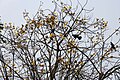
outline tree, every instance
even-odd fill
[[[41,4],[36,15],[32,18],[30,18],[29,14],[26,10],[23,14],[24,19],[26,20],[26,24],[24,24],[18,27],[14,26],[12,23],[6,24],[0,26],[1,30],[0,38],[1,42],[0,51],[0,59],[1,63],[0,65],[1,77],[5,80],[13,79],[28,80],[55,80],[53,79],[60,80],[107,80],[116,79],[116,80],[120,79],[120,59],[119,48],[120,40],[119,38],[120,26],[107,37],[105,37],[105,32],[106,32],[108,28],[107,23],[109,23],[102,18],[102,19],[95,18],[93,21],[90,16],[86,16],[94,9],[89,10],[85,9],[87,2],[83,5],[77,0],[78,2],[77,6],[73,8],[73,2],[70,0],[70,5],[68,2],[67,4],[61,1],[55,1],[55,0],[51,2],[56,6],[52,12],[50,9],[43,9],[41,8]],[[114,36],[118,37],[118,42],[117,40],[115,44],[113,41],[110,42],[111,37],[115,37]],[[83,16],[81,15],[86,14]]]

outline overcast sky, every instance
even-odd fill
[[[0,15],[2,19],[2,22],[11,22],[17,25],[22,25],[20,24],[24,23],[23,15],[22,14],[25,9],[31,13],[29,14],[33,17],[36,12],[39,6],[40,2],[40,0],[6,0],[0,0]],[[112,29],[112,27],[117,27],[119,26],[118,21],[119,16],[120,18],[120,0],[89,0],[88,5],[87,3],[87,8],[90,8],[88,9],[94,8],[93,12],[92,10],[92,15],[95,17],[102,18],[106,18],[104,19],[109,21],[109,25]],[[52,8],[52,5],[49,3],[53,0],[41,0],[42,1],[44,2],[43,6],[46,8]],[[79,0],[82,1],[86,1],[84,0]]]

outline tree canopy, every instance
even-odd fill
[[[71,2],[69,3],[65,3],[64,1],[54,0],[52,1],[54,8],[53,10],[47,9],[42,9],[42,5],[41,5],[33,18],[30,17],[28,12],[27,11],[23,12],[23,16],[26,22],[26,23],[18,27],[15,26],[11,23],[6,23],[4,24],[0,23],[0,62],[0,77],[5,80],[10,80],[8,79],[17,80],[15,79],[22,80],[76,80],[109,80],[113,79],[117,80],[120,79],[120,51],[119,53],[120,47],[120,38],[119,40],[120,32],[120,27],[119,27],[112,32],[106,37],[105,38],[105,33],[108,29],[108,20],[107,22],[104,18],[98,19],[100,18],[94,18],[94,19],[89,16],[89,14],[93,9],[89,10],[85,8],[87,4],[87,0],[85,4],[81,4],[79,0],[77,0],[78,4],[75,5],[77,6],[73,6],[73,0],[68,0]],[[118,40],[114,42],[115,41],[111,41],[110,42],[111,38],[118,38]]]

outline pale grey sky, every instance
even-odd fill
[[[30,12],[30,15],[33,16],[34,16],[35,12],[36,13],[40,3],[40,0],[6,0],[0,0],[0,15],[2,19],[2,22],[11,22],[17,25],[22,25],[20,24],[24,23],[23,15],[22,14],[25,9]],[[119,16],[120,18],[120,0],[89,0],[88,5],[87,3],[87,8],[90,9],[94,7],[94,10],[92,12],[93,18],[95,17],[102,18],[106,18],[104,19],[109,21],[109,27],[110,25],[112,29],[112,27],[117,27],[119,26],[118,21]],[[50,2],[53,0],[41,0],[42,1],[44,2],[43,6],[46,8],[52,8],[52,6]],[[79,0],[82,1],[86,1],[84,0]]]

